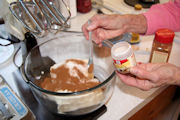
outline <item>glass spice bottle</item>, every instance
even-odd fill
[[[148,62],[155,63],[164,63],[168,62],[169,57],[171,52],[173,41],[175,35],[174,32],[168,29],[160,29],[156,31],[155,36],[153,43],[150,57],[150,61]]]
[[[77,0],[77,11],[81,13],[86,13],[90,11],[92,9],[91,0]]]

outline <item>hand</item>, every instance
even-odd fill
[[[130,32],[141,33],[145,33],[147,27],[146,22],[146,20],[144,16],[142,15],[95,15],[90,19],[91,21],[91,25],[90,23],[89,27],[87,22],[82,26],[82,30],[87,40],[88,38],[89,40],[88,31],[92,31],[92,39],[96,42],[94,43],[99,44],[99,46],[102,46],[102,41],[104,40],[113,38],[123,34],[123,33]]]
[[[165,85],[180,85],[180,68],[168,63],[157,64],[153,64],[149,63],[147,64],[139,64],[136,66],[131,68],[130,71],[131,75],[125,75],[117,73],[118,76],[125,84],[139,88],[143,90],[149,90],[152,88],[153,88]],[[132,75],[133,75],[136,77],[132,77]]]
[[[83,31],[86,38],[86,39],[90,39],[88,37],[88,31],[93,31],[92,37],[95,42],[101,46],[101,43],[103,40],[112,38],[122,34],[125,32],[125,28],[123,28],[123,25],[126,21],[124,21],[120,22],[121,18],[120,17],[122,16],[118,15],[97,15],[93,16],[90,20],[91,20],[91,25],[90,23],[89,27],[87,22],[83,25],[82,30]],[[123,29],[120,29],[118,28],[122,28]]]

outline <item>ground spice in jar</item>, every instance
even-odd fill
[[[168,29],[160,29],[156,31],[155,36],[152,47],[152,49],[150,57],[150,62],[153,63],[163,63],[168,62],[169,57],[171,52],[173,41],[175,35],[174,32]]]

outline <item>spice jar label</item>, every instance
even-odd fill
[[[123,73],[128,73],[130,68],[131,67],[136,65],[134,54],[131,55],[131,56],[126,59],[122,60],[117,60],[113,59],[114,63],[115,66],[118,72]]]
[[[116,43],[115,46],[114,44],[111,50],[111,55],[113,59],[113,63],[117,71],[118,72],[124,74],[129,73],[131,67],[135,66],[136,64],[136,62],[134,54],[130,44],[127,42],[118,42],[120,43]]]
[[[158,51],[154,51],[153,54],[152,58],[151,63],[160,63],[164,62],[165,63],[166,62],[168,57],[168,53],[166,53]]]

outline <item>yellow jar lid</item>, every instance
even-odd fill
[[[134,6],[135,10],[141,10],[142,9],[142,5],[140,4],[135,4]]]

